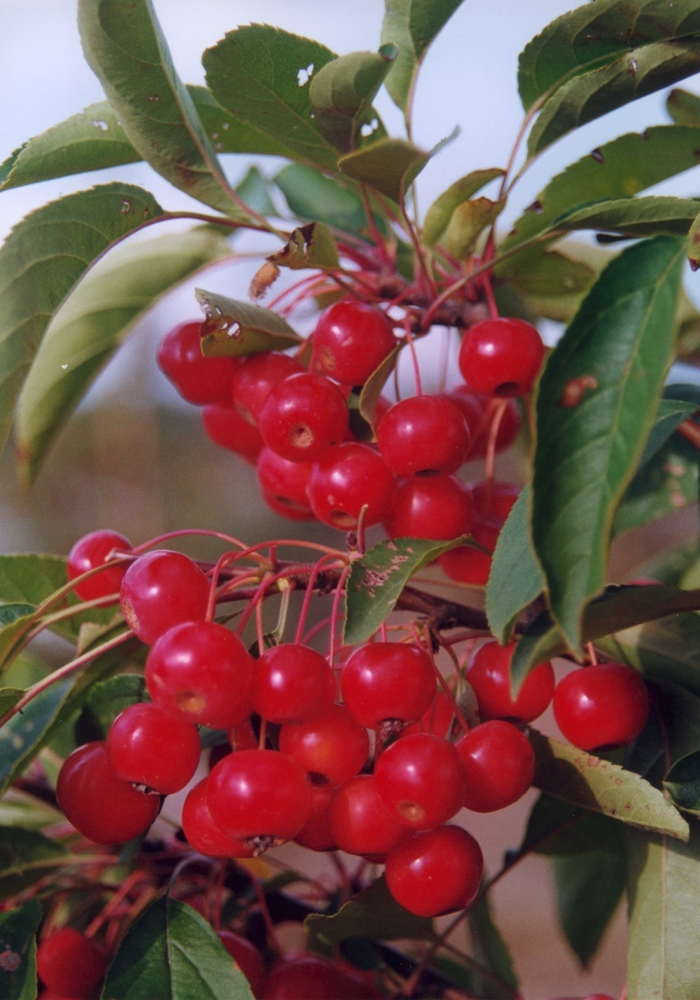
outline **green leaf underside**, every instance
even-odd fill
[[[301,164],[290,164],[282,169],[274,178],[274,182],[282,192],[290,209],[295,216],[304,220],[318,220],[345,232],[358,234],[367,230],[367,220],[363,203],[359,195],[350,189],[350,182],[342,178],[331,178],[323,175],[314,169]]]
[[[191,907],[165,895],[150,906],[132,925],[125,936],[109,969],[102,994],[103,998],[127,997],[131,1000],[187,1000],[254,1000],[247,981],[224,948],[211,926]]]
[[[494,223],[505,206],[505,200],[495,202],[484,197],[464,201],[456,207],[449,221],[443,237],[443,242],[448,252],[458,260],[463,260],[472,253],[483,230]]]
[[[557,229],[569,231],[584,229],[595,229],[618,234],[632,238],[637,238],[659,234],[684,235],[688,233],[698,213],[699,201],[670,197],[646,197],[638,198],[613,200],[581,209],[557,220],[555,225]]]
[[[530,534],[531,490],[527,485],[518,498],[500,533],[494,554],[486,592],[486,612],[492,633],[504,646],[509,640],[520,612],[541,594],[545,585],[545,580],[535,554]]]
[[[0,294],[3,304],[0,322],[0,448],[4,442],[11,423],[15,402],[42,338],[54,312],[90,265],[115,242],[145,222],[161,214],[161,209],[150,194],[134,186],[114,183],[71,195],[37,209],[15,227],[0,250]]]
[[[397,202],[401,201],[406,190],[430,159],[430,155],[403,139],[387,138],[378,140],[370,145],[341,157],[338,161],[338,169],[359,182],[368,184]]]
[[[517,993],[519,989],[519,983],[509,948],[494,921],[488,899],[488,895],[484,895],[475,906],[470,909],[468,916],[469,926],[474,943],[474,956],[481,964]],[[503,997],[508,995],[501,990],[499,991],[493,982],[486,980],[484,976],[481,980],[481,986],[484,996]]]
[[[528,155],[533,157],[571,131],[626,104],[655,92],[696,73],[700,68],[700,38],[687,38],[675,41],[662,41],[634,49],[616,61],[570,80],[561,86],[545,104],[528,137]]]
[[[212,145],[200,120],[190,94],[177,76],[162,32],[150,0],[80,0],[78,7],[78,22],[85,58],[99,79],[124,131],[137,151],[158,173],[180,190],[234,218],[247,218],[232,200]]]
[[[50,870],[66,864],[70,860],[68,852],[62,844],[45,836],[36,830],[0,826],[0,899],[6,899],[16,894],[45,876]],[[0,943],[6,940],[0,936]]]
[[[398,538],[380,542],[353,564],[346,588],[346,613],[344,629],[344,642],[349,645],[367,641],[378,629],[392,611],[403,589],[412,575],[450,549],[465,542],[465,535],[450,542],[439,542],[423,539]]]
[[[0,937],[5,957],[5,963],[0,974],[2,978],[2,995],[5,1000],[34,1000],[37,992],[36,943],[36,933],[42,918],[42,907],[36,897],[17,909],[8,910],[0,914]]]
[[[301,344],[302,340],[279,313],[257,305],[230,299],[224,296],[197,288],[194,294],[208,317],[205,322],[206,334],[202,339],[202,353],[207,356],[243,356],[270,350],[280,351]]]
[[[433,246],[438,242],[445,231],[455,210],[459,205],[473,197],[476,193],[493,180],[504,175],[504,171],[500,167],[474,171],[455,182],[433,202],[426,213],[423,226],[423,241],[428,246]]]
[[[428,46],[460,5],[463,0],[385,0],[385,13],[381,35],[382,44],[390,43],[397,46],[399,53],[386,80],[387,90],[398,107],[406,111],[415,78]]]
[[[393,940],[407,938],[418,940],[434,940],[435,936],[431,919],[417,916],[404,909],[392,898],[383,875],[370,886],[344,904],[338,912],[331,916],[312,914],[305,919],[304,926],[311,938],[318,938],[325,945],[334,945],[347,938],[358,936],[384,940]]]
[[[279,266],[284,266],[294,269],[337,269],[340,265],[337,245],[329,227],[324,222],[312,222],[305,226],[294,229],[285,246],[268,257],[267,260]]]
[[[608,547],[615,510],[637,466],[659,404],[665,376],[673,356],[676,303],[684,254],[684,242],[666,236],[630,247],[611,262],[596,282],[546,365],[537,390],[537,440],[533,484],[533,543],[547,581],[549,605],[572,651],[581,649],[581,622],[584,604],[604,587]],[[569,405],[568,390],[582,379],[589,381],[576,406]]]
[[[667,802],[662,793],[639,775],[584,751],[545,736],[530,728],[528,734],[536,759],[534,786],[550,795],[576,806],[581,806],[633,826],[664,833],[672,837],[687,841],[689,834],[688,823],[672,805]]]
[[[682,37],[700,32],[700,19],[697,0],[677,0],[672,4],[660,4],[653,0],[597,0],[594,6],[586,4],[557,18],[527,45],[519,57],[518,88],[526,112],[550,90],[554,90],[571,77],[610,63],[631,50],[653,42]]]
[[[692,93],[679,88],[671,91],[667,99],[666,106],[670,116],[677,125],[696,127],[700,127],[700,97]]]
[[[207,81],[213,96],[221,106],[250,128],[275,143],[281,143],[295,157],[299,156],[305,162],[335,171],[338,152],[312,117],[309,80],[311,75],[336,58],[335,54],[321,44],[267,25],[251,24],[228,33],[217,45],[204,51],[203,60]]]
[[[18,403],[15,432],[18,455],[26,478],[33,477],[54,436],[61,428],[96,377],[118,348],[130,335],[140,319],[161,297],[205,266],[231,256],[225,238],[209,230],[196,229],[118,247],[91,271],[57,311],[48,327],[23,387]]]
[[[639,133],[628,133],[609,142],[571,165],[551,180],[528,209],[517,220],[512,231],[502,245],[500,250],[508,250],[533,237],[554,228],[554,220],[574,212],[577,208],[608,200],[628,199],[645,189],[696,166],[700,161],[700,127],[656,126]],[[502,266],[509,274],[515,266],[505,260]]]
[[[370,105],[390,69],[398,51],[392,46],[384,46],[377,53],[367,52],[353,52],[332,61],[313,73],[310,84],[309,97],[315,123],[336,148],[344,153],[353,149],[359,124],[358,117],[371,110]]]
[[[627,995],[630,1000],[647,1000],[653,996],[667,1000],[692,1000],[700,994],[700,921],[697,904],[700,888],[700,836],[694,826],[689,843],[683,844],[676,840],[629,830],[628,841],[630,862],[628,880],[629,920],[627,966]]]

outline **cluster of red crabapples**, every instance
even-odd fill
[[[485,551],[467,545],[453,550],[442,566],[447,575],[463,582],[485,585],[498,533],[519,492],[516,487],[492,479],[468,485],[454,475],[465,462],[503,449],[513,442],[520,425],[520,411],[514,397],[530,392],[541,367],[545,350],[537,329],[525,321],[509,318],[482,320],[468,329],[460,347],[459,366],[464,381],[443,394],[418,394],[393,404],[380,396],[370,426],[356,408],[364,384],[400,343],[388,314],[369,304],[347,298],[331,306],[321,316],[302,353],[310,358],[309,370],[291,354],[269,351],[246,357],[204,357],[201,352],[201,323],[184,323],[169,332],[159,346],[158,364],[186,400],[202,406],[204,427],[211,439],[255,464],[263,497],[273,510],[295,520],[315,519],[345,531],[356,530],[362,509],[365,527],[381,523],[389,536],[448,540],[470,533]]]

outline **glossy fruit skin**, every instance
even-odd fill
[[[223,625],[213,622],[186,622],[171,629],[159,638],[150,651],[147,659],[145,675],[148,691],[154,702],[166,711],[183,717],[193,723],[215,728],[228,729],[241,723],[250,713],[250,691],[252,680],[253,662],[244,645],[237,636]]]
[[[312,462],[316,460],[326,448],[344,441],[348,429],[349,413],[343,394],[336,385],[324,376],[303,372],[292,376],[276,384],[270,391],[259,415],[258,425],[265,444],[277,454],[290,461]]]
[[[68,819],[82,835],[98,844],[116,844],[126,842],[149,828],[159,812],[161,801],[160,795],[146,795],[118,776],[112,765],[102,742],[92,742],[80,746],[67,757],[60,770],[56,790],[59,805]]]
[[[443,690],[437,690],[433,704],[426,711],[421,720],[403,729],[401,736],[404,737],[413,733],[418,733],[422,732],[429,733],[445,738],[451,730],[454,718],[454,708],[453,701],[447,696]]]
[[[75,543],[68,554],[67,569],[68,579],[72,580],[86,572],[109,561],[115,551],[128,552],[132,551],[132,545],[126,537],[119,533],[108,530],[98,530],[85,535]],[[77,595],[81,600],[86,601],[118,593],[128,566],[126,562],[96,574],[74,588]]]
[[[516,644],[512,642],[503,648],[494,640],[484,644],[475,652],[468,666],[467,679],[474,690],[479,704],[479,710],[482,721],[499,718],[530,722],[544,712],[552,699],[555,684],[553,668],[549,661],[539,664],[526,678],[515,701],[511,697],[509,671],[510,663]]]
[[[461,411],[447,397],[434,395],[420,395],[398,401],[382,418],[377,429],[377,444],[380,452],[389,467],[399,476],[434,476],[452,474],[465,462],[469,450],[470,440],[469,430]]]
[[[230,357],[203,357],[201,350],[201,321],[182,323],[172,329],[160,343],[157,354],[158,365],[184,399],[196,405],[203,405],[229,402],[233,377],[238,361]]]
[[[535,758],[531,745],[522,732],[510,723],[500,720],[492,720],[475,727],[457,741],[455,748],[461,760],[466,776],[465,794],[463,803],[466,808],[478,812],[490,812],[504,808],[519,800],[531,786],[534,774]]]
[[[205,778],[192,788],[185,799],[182,812],[182,828],[187,841],[193,849],[206,856],[215,857],[250,858],[254,856],[254,849],[245,845],[241,840],[229,837],[216,825],[209,810],[207,796],[208,778]]]
[[[251,703],[254,710],[264,719],[277,723],[302,722],[321,714],[332,705],[335,697],[335,675],[325,658],[321,654],[307,646],[295,643],[285,643],[266,650],[254,664],[251,691]]]
[[[312,468],[312,463],[290,461],[279,456],[269,448],[263,447],[258,457],[257,464],[258,478],[263,495],[274,497],[279,503],[311,513],[307,497],[307,487]]]
[[[553,707],[556,723],[568,741],[582,749],[611,748],[627,746],[642,732],[649,712],[649,697],[645,683],[637,672],[620,662],[588,666],[572,671],[560,681],[554,693]]]
[[[504,317],[478,321],[466,331],[460,347],[458,361],[460,370],[466,384],[474,391],[500,398],[512,397],[531,391],[541,368],[545,353],[545,348],[538,331],[533,325],[523,320]]]
[[[379,729],[386,720],[396,720],[403,725],[419,720],[430,706],[435,694],[435,671],[428,655],[416,645],[400,643],[378,642],[361,646],[351,654],[341,671],[341,691],[344,705],[358,723],[368,729]]]
[[[332,964],[320,956],[309,954],[279,962],[273,967],[268,976],[262,996],[263,1000],[342,1000],[340,976]]]
[[[262,997],[266,975],[266,971],[262,956],[256,947],[247,939],[227,929],[217,930],[217,935],[226,949],[233,958],[236,964],[248,981],[252,992],[256,998]]]
[[[198,731],[192,723],[166,712],[153,703],[145,702],[129,706],[119,714],[110,727],[106,742],[107,753],[116,772],[125,781],[147,786],[163,794],[170,794],[180,790],[191,780],[199,762],[201,749]]]
[[[204,407],[202,413],[202,422],[207,436],[216,444],[237,454],[250,464],[255,464],[261,451],[264,447],[264,443],[257,427],[248,422],[237,409],[230,405],[211,404]]]
[[[107,966],[106,958],[93,942],[83,934],[73,928],[66,926],[45,937],[39,945],[36,958],[38,975],[48,989],[60,996],[70,997],[76,1000],[89,1000],[97,994]]]
[[[379,794],[374,775],[363,774],[356,776],[337,789],[330,802],[329,813],[331,831],[338,848],[349,853],[363,856],[382,857],[410,833],[409,827],[385,806]]]
[[[396,478],[378,453],[367,445],[354,442],[346,442],[325,452],[313,465],[307,488],[307,496],[311,507],[317,518],[326,524],[347,531],[356,529],[363,505],[367,505],[364,524],[371,527],[384,519],[392,508],[396,497]]]
[[[233,403],[245,419],[254,424],[256,423],[266,399],[273,386],[291,375],[305,371],[304,367],[291,356],[278,352],[268,351],[242,358],[236,368],[233,378],[231,396]]]
[[[129,566],[121,585],[121,608],[127,622],[141,640],[150,646],[170,628],[185,622],[205,619],[209,595],[209,583],[205,575],[193,561],[183,554],[167,550],[156,550],[142,555]]]
[[[459,408],[466,420],[470,433],[470,449],[467,460],[483,459],[487,452],[489,424],[487,414],[494,406],[494,400],[480,393],[474,393],[466,384],[462,383],[452,388],[446,397]],[[522,419],[520,407],[515,399],[510,399],[503,412],[496,435],[495,450],[497,454],[508,448],[515,440],[520,430]]]
[[[460,757],[454,745],[441,737],[425,733],[401,737],[383,752],[375,768],[377,788],[384,804],[406,825],[415,830],[431,829],[451,819],[462,807],[466,791],[466,780]]]
[[[455,826],[441,826],[434,830],[417,832],[396,846],[387,856],[385,873],[389,889],[396,900],[409,911],[420,916],[430,917],[463,908],[469,904],[478,890],[483,870],[483,855],[477,842],[467,831]]]
[[[313,335],[315,357],[325,372],[339,382],[354,386],[363,385],[372,373],[396,345],[392,323],[384,314],[369,304],[353,300],[342,300],[325,311],[319,320]]]
[[[311,786],[301,765],[295,760],[279,752],[270,750],[248,750],[231,754],[216,765],[208,779],[208,803],[213,820],[227,835],[244,840],[256,837],[271,837],[281,841],[293,839],[305,825],[311,812],[312,798]]]
[[[307,722],[284,724],[279,733],[279,750],[293,757],[311,774],[314,782],[324,781],[332,786],[339,786],[359,772],[367,760],[370,748],[368,731],[354,719],[344,706],[332,705],[321,715]]]
[[[439,564],[446,576],[454,580],[476,586],[485,586],[488,582],[493,560],[493,554],[503,523],[500,519],[492,518],[486,520],[476,520],[470,534],[481,547],[471,546],[458,546],[439,556]]]
[[[322,852],[337,849],[330,823],[329,807],[336,788],[330,785],[312,785],[312,803],[311,812],[304,826],[294,838],[294,842],[313,851]]]
[[[437,540],[451,540],[471,531],[474,519],[474,508],[469,486],[453,476],[442,476],[433,478],[411,478],[400,483],[394,504],[383,522],[388,535],[392,538],[404,537],[425,538]]]

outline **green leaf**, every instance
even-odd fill
[[[340,267],[340,263],[337,245],[329,227],[324,222],[312,222],[307,225],[294,229],[285,246],[280,250],[268,256],[267,260],[278,266],[284,266],[294,270],[316,268],[333,270]]]
[[[599,812],[630,825],[667,834],[672,837],[687,841],[689,834],[688,824],[676,809],[665,800],[662,793],[637,774],[579,749],[544,736],[531,728],[528,734],[536,759],[534,786],[550,795],[576,806]]]
[[[0,689],[0,719],[22,698],[25,693],[23,689],[4,687]]]
[[[668,772],[663,782],[663,789],[676,807],[693,815],[700,816],[700,750],[696,750],[676,761]]]
[[[468,921],[474,943],[474,956],[485,968],[496,976],[515,993],[519,993],[519,983],[510,951],[493,919],[487,895],[483,895],[477,904],[469,910]],[[498,989],[492,981],[481,978],[480,983],[483,995],[499,998],[507,996],[504,991]]]
[[[292,213],[300,219],[317,220],[345,232],[359,234],[367,230],[367,220],[364,206],[360,197],[350,187],[350,182],[341,178],[330,178],[307,166],[300,164],[290,164],[282,169],[274,178],[274,182],[281,190]]]
[[[385,0],[385,13],[381,35],[382,44],[390,43],[398,47],[399,54],[386,80],[386,87],[397,106],[406,113],[419,68],[429,45],[460,5],[463,0]]]
[[[584,606],[604,586],[610,535],[615,511],[638,464],[662,393],[664,379],[674,353],[675,312],[685,245],[676,239],[661,237],[629,248],[611,262],[597,281],[547,363],[536,392],[537,440],[533,486],[533,543],[547,581],[549,603],[572,651],[581,649],[581,622]],[[590,386],[569,406],[570,388]]]
[[[377,630],[392,611],[404,587],[412,575],[450,549],[464,542],[464,536],[449,542],[436,542],[431,540],[399,538],[380,542],[353,564],[346,588],[346,613],[344,631],[344,642],[349,645],[367,641]]]
[[[63,817],[61,812],[44,801],[35,797],[16,788],[11,788],[6,793],[0,803],[0,827],[19,827],[25,829],[41,829],[62,822]]]
[[[79,113],[56,125],[27,142],[0,166],[0,191],[63,176],[136,162],[142,159],[131,144],[118,121],[118,116],[106,100],[89,106]]]
[[[668,96],[666,106],[670,116],[676,124],[683,126],[700,127],[700,97],[682,89],[673,89]]]
[[[508,250],[537,235],[555,228],[554,221],[581,207],[607,200],[626,199],[666,179],[696,166],[700,158],[700,128],[673,126],[656,126],[639,133],[628,133],[605,144],[571,165],[551,180],[525,212],[518,218],[512,231],[502,245],[501,251]],[[496,273],[517,273],[517,256],[497,266]]]
[[[635,238],[660,234],[683,235],[688,233],[696,217],[700,203],[694,200],[669,197],[648,197],[612,200],[575,211],[557,220],[556,227],[561,230],[596,229],[619,234],[631,238]]]
[[[370,107],[398,52],[394,45],[384,45],[376,52],[353,52],[331,61],[312,75],[309,92],[309,99],[316,124],[335,147],[342,152],[349,152],[354,146],[358,127],[362,124],[361,117]]]
[[[34,898],[19,908],[6,911],[0,914],[0,940],[3,946],[5,961],[0,974],[3,1000],[34,1000],[37,994],[36,933],[42,918],[42,908],[38,900]]]
[[[700,616],[693,614],[681,614],[672,617],[623,629],[595,644],[617,661],[628,663],[650,680],[661,681],[672,681],[700,697]]]
[[[426,213],[423,226],[423,240],[426,246],[434,246],[441,238],[447,228],[455,210],[464,202],[468,200],[482,188],[493,180],[504,175],[504,171],[500,167],[474,171],[455,182],[433,202]]]
[[[527,45],[519,57],[518,88],[525,110],[529,111],[538,100],[573,76],[590,71],[594,67],[607,65],[640,45],[693,35],[700,31],[697,0],[678,0],[674,3],[661,5],[651,0],[597,0],[594,6],[586,4],[557,18]]]
[[[435,936],[431,920],[411,914],[397,903],[391,895],[382,876],[364,890],[344,904],[338,912],[331,916],[312,914],[305,918],[304,926],[311,939],[317,938],[324,946],[334,945],[347,938],[358,936],[378,940],[392,940],[406,938],[416,940],[434,940]]]
[[[630,831],[628,841],[630,857],[628,885],[629,915],[627,969],[627,1000],[647,1000],[651,997],[662,997],[666,1000],[690,1000],[700,994],[700,951],[697,946],[700,929],[697,901],[700,890],[700,836],[695,826],[688,844],[657,836]]]
[[[203,306],[207,317],[203,325],[202,351],[205,356],[243,356],[270,350],[280,351],[301,344],[302,340],[278,312],[254,304],[242,302],[200,289],[195,289],[196,300]]]
[[[509,641],[519,614],[543,592],[545,585],[545,580],[534,552],[530,530],[531,502],[531,489],[527,485],[518,498],[501,531],[494,554],[486,592],[486,612],[492,632],[503,646]]]
[[[586,262],[575,258],[578,248],[570,241],[554,250],[540,244],[529,247],[502,262],[496,270],[499,280],[505,279],[515,292],[522,296],[536,314],[567,322],[572,319],[584,294],[588,290],[595,279],[597,271]]]
[[[235,189],[240,198],[252,209],[262,215],[269,216],[278,215],[277,210],[270,196],[270,183],[256,166],[250,166],[243,179]]]
[[[78,7],[78,23],[85,58],[99,79],[124,131],[139,154],[162,176],[177,188],[233,218],[247,218],[231,198],[229,187],[191,97],[175,71],[167,45],[150,0],[80,0]]]
[[[392,350],[369,377],[362,388],[359,400],[359,412],[369,426],[373,428],[376,407],[386,382],[396,366],[402,345],[399,345]]]
[[[640,461],[640,468],[644,466],[667,442],[671,436],[683,422],[699,409],[697,402],[687,402],[682,399],[669,398],[666,391],[665,396],[660,402],[656,417]]]
[[[101,370],[131,333],[146,311],[180,283],[208,265],[231,255],[225,238],[209,230],[200,228],[119,246],[88,274],[55,314],[46,331],[23,387],[18,404],[15,431],[19,460],[26,479],[33,477],[52,440]]]
[[[310,76],[337,57],[329,49],[318,43],[267,25],[254,24],[241,27],[229,33],[215,46],[206,50],[203,59],[207,82],[215,99],[237,119],[262,136],[284,146],[292,157],[306,163],[336,170],[337,152],[312,116],[309,81]]]
[[[473,252],[478,238],[485,228],[493,224],[505,206],[505,200],[495,202],[485,197],[460,202],[452,214],[442,239],[447,251],[458,260],[463,260]]]
[[[630,483],[621,504],[616,513],[613,528],[614,536],[641,525],[650,523],[676,510],[697,502],[700,483],[699,471],[700,455],[696,448],[675,434],[649,461],[641,466]]]
[[[161,209],[150,194],[134,186],[114,183],[64,197],[32,212],[15,227],[0,250],[0,294],[3,304],[0,324],[0,449],[4,443],[12,418],[15,402],[40,342],[54,312],[91,264],[114,243],[145,222],[161,214]]]
[[[117,997],[132,1000],[191,1000],[253,1000],[253,995],[243,974],[234,964],[212,928],[191,906],[164,895],[142,913],[127,932],[108,971],[102,994],[104,1000]]]
[[[49,839],[38,831],[13,827],[0,827],[0,899],[7,899],[43,878],[53,869],[66,864],[69,857],[68,852],[64,846],[55,840]],[[0,943],[6,940],[0,936]]]
[[[338,161],[338,169],[359,182],[368,184],[397,202],[401,202],[407,189],[420,171],[424,168],[430,158],[430,154],[426,153],[407,141],[400,139],[386,138],[342,157]]]
[[[98,726],[102,733],[101,739],[106,738],[107,733],[114,720],[123,710],[131,705],[146,700],[146,691],[144,678],[138,674],[119,674],[102,681],[97,682],[90,690],[86,699],[85,709],[89,712],[92,721]]]

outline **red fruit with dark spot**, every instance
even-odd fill
[[[415,644],[378,642],[364,645],[355,650],[342,668],[341,677],[342,698],[346,708],[359,724],[369,729],[386,729],[399,732],[404,725],[419,720],[430,706],[435,694],[435,670],[428,655]]]
[[[265,444],[277,454],[290,461],[312,462],[318,458],[325,449],[344,441],[348,427],[349,415],[345,398],[337,386],[324,376],[304,372],[293,375],[274,386],[270,391],[259,415],[258,425]]]
[[[279,747],[281,751],[297,759],[310,774],[315,782],[324,782],[334,786],[341,785],[359,772],[366,762],[369,754],[370,744],[367,730],[354,719],[344,706],[332,705],[321,715],[309,721],[283,725],[279,734]]]
[[[458,362],[462,376],[471,390],[490,396],[504,398],[519,395],[531,391],[541,368],[545,353],[545,348],[538,331],[532,324],[520,319],[502,317],[477,322],[466,331],[460,347]]]
[[[455,746],[441,737],[425,733],[404,736],[384,750],[375,768],[377,788],[384,804],[408,826],[416,830],[432,829],[452,818],[462,807],[466,791],[464,770]]]
[[[387,464],[398,476],[438,476],[453,473],[465,462],[469,449],[469,430],[461,411],[445,396],[421,395],[398,401],[382,418],[377,429],[377,443],[379,450]]]
[[[367,506],[364,519],[365,526],[371,526],[383,520],[393,508],[397,490],[395,477],[376,450],[362,443],[346,442],[325,452],[313,466],[307,489],[307,496],[312,509],[319,520],[331,526],[347,531],[357,528],[362,507]]]

